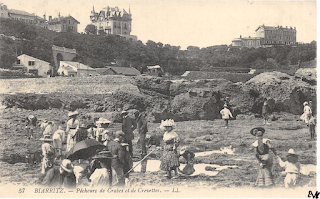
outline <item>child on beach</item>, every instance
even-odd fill
[[[293,188],[297,185],[299,176],[300,174],[300,165],[298,161],[298,156],[294,151],[293,149],[289,149],[287,157],[287,161],[283,162],[279,156],[277,156],[279,163],[280,166],[285,168],[285,170],[286,176],[284,181],[285,187],[286,188]]]

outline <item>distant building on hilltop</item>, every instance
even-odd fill
[[[12,9],[8,9],[8,7],[2,3],[0,3],[0,18],[8,18],[16,20],[18,20],[31,24],[42,26],[45,22],[46,21],[42,18],[37,16],[33,13],[31,14],[27,12],[19,10]]]
[[[241,47],[245,47],[254,48],[270,46],[279,45],[295,45],[297,44],[296,39],[296,33],[297,35],[296,27],[292,28],[292,27],[288,28],[287,26],[285,27],[279,26],[275,27],[262,25],[258,27],[255,31],[255,33],[256,37],[243,37],[235,38],[232,42],[232,46]]]
[[[58,18],[53,18],[52,20],[52,16],[49,16],[48,27],[49,30],[52,30],[58,32],[78,32],[78,24],[80,24],[80,22],[75,19],[75,18],[70,15],[69,15],[66,17],[64,17],[60,16],[60,12]],[[45,19],[45,16],[44,17]]]
[[[108,6],[104,8],[98,13],[96,13],[93,6],[93,10],[91,12],[90,19],[92,23],[92,25],[96,26],[97,32],[97,34],[119,35],[129,40],[137,40],[137,37],[134,35],[130,35],[130,34],[132,30],[131,24],[132,20],[132,16],[130,12],[130,7],[129,9],[129,13],[123,9],[122,11],[117,7],[110,7]]]

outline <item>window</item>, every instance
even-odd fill
[[[17,64],[20,64],[21,63],[19,59],[17,60]]]
[[[70,20],[68,20],[69,25],[70,24]]]
[[[35,65],[35,61],[28,61],[28,65],[31,66]]]

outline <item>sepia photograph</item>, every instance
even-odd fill
[[[119,1],[91,0],[0,0],[0,198],[107,198],[307,198],[319,198],[317,187],[317,5],[315,0],[276,1],[256,0],[217,0],[183,1],[155,0],[145,1],[125,0]]]

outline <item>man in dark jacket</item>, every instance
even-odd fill
[[[54,167],[49,170],[43,180],[42,185],[46,186],[47,187],[63,187],[67,188],[72,189],[76,188],[76,178],[73,172],[73,166],[70,160],[66,159],[64,159],[61,164],[60,167]]]
[[[268,105],[268,102],[266,101],[264,101],[264,103],[262,107],[262,117],[264,121],[263,122],[264,125],[270,125],[270,123],[268,123],[269,113],[270,115],[270,109]]]
[[[137,128],[137,124],[136,124],[135,120],[130,117],[129,116],[127,111],[123,111],[121,114],[122,118],[123,116],[122,128],[122,132],[126,133],[125,134],[125,142],[129,144],[129,152],[131,157],[133,157],[133,154],[132,141],[134,138],[134,136],[133,131]]]
[[[84,140],[88,139],[88,135],[87,126],[84,124],[82,124],[74,136],[74,138],[76,142],[77,143]]]
[[[141,114],[138,110],[135,114],[136,116],[137,126],[140,138],[139,137],[142,151],[141,150],[141,155],[142,159],[147,153],[146,148],[146,133],[148,132],[146,116],[144,112],[141,112]]]
[[[114,140],[112,140],[112,134],[113,133],[109,132],[106,137],[107,141],[105,143],[107,147],[108,151],[110,151],[112,155],[114,158],[111,163],[112,168],[116,171],[119,183],[117,184],[120,186],[124,186],[125,182],[124,174],[123,171],[125,159],[125,154],[122,147],[120,143],[119,144],[120,139],[119,135],[116,135],[116,139]]]

